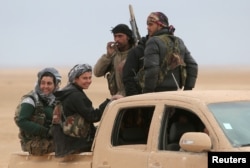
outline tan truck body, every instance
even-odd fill
[[[9,168],[60,168],[64,167],[77,168],[109,168],[113,167],[126,168],[156,168],[160,167],[191,168],[207,168],[208,156],[208,151],[250,151],[250,147],[233,147],[225,135],[207,106],[210,103],[238,101],[250,101],[250,91],[243,90],[241,91],[231,91],[227,90],[223,91],[215,90],[213,91],[178,91],[146,94],[128,97],[120,99],[109,104],[106,108],[101,121],[100,121],[92,148],[92,152],[71,155],[64,158],[55,158],[53,153],[41,157],[29,155],[23,152],[13,153],[10,158]],[[169,111],[173,107],[187,110],[199,118],[209,131],[209,135],[200,131],[194,132],[190,132],[183,134],[179,142],[180,150],[175,151],[167,150],[169,133],[164,133],[163,124],[167,124],[171,122],[167,120]],[[123,115],[118,114],[129,109],[136,109],[140,106],[140,114],[143,113],[141,109],[150,107],[147,111],[153,107],[147,134],[146,142],[140,142],[136,143],[132,142],[126,143],[120,141],[118,134],[121,126],[120,121]],[[139,132],[137,133],[134,128],[135,136],[139,136]],[[166,126],[167,131],[170,126]],[[132,135],[131,131],[128,135]]]

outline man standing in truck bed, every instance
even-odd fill
[[[127,25],[123,24],[118,24],[117,26],[112,29],[112,32],[114,37],[114,41],[110,42],[107,43],[107,53],[102,55],[97,62],[94,68],[94,73],[96,77],[98,77],[105,76],[107,79],[110,92],[111,95],[119,94],[125,96],[125,92],[122,80],[122,70],[127,57],[128,51],[133,47],[135,43],[134,39],[132,35],[132,31]]]
[[[196,62],[191,55],[189,51],[182,40],[182,39],[171,34],[168,19],[162,12],[151,12],[147,19],[147,26],[149,38],[146,44],[144,54],[144,70],[142,79],[141,84],[142,82],[143,93],[165,91],[169,91],[181,89],[188,90],[192,90],[195,86],[198,70],[198,66]]]

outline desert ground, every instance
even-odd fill
[[[8,163],[11,153],[21,150],[18,137],[17,138],[18,129],[14,122],[13,118],[16,107],[22,95],[33,89],[36,81],[36,74],[41,68],[10,69],[0,69],[0,120],[1,118],[0,127],[0,143],[1,141],[0,149],[1,153],[0,162],[0,168],[7,168]],[[195,90],[213,90],[226,89],[243,90],[243,89],[250,90],[250,68],[230,66],[206,67],[199,67],[199,71],[196,85]],[[110,97],[108,92],[106,80],[102,77],[98,78],[93,77],[93,81],[91,86],[86,92],[89,97],[93,102],[94,107],[96,107],[105,99]],[[67,73],[70,68],[59,68],[55,67],[59,70],[63,77],[61,87],[65,86],[67,79]]]

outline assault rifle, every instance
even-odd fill
[[[137,45],[138,42],[141,38],[137,25],[135,18],[135,17],[132,5],[129,5],[130,17],[130,22],[134,38],[134,39]]]

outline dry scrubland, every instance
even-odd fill
[[[11,153],[17,151],[21,150],[20,148],[19,141],[17,136],[18,130],[16,126],[13,121],[13,117],[16,106],[21,96],[33,88],[36,80],[36,74],[41,68],[34,68],[32,69],[0,69],[0,120],[1,118],[0,127],[0,140],[1,144],[0,149],[1,153],[0,162],[0,168],[7,168],[8,161]],[[250,68],[234,67],[200,67],[196,86],[195,90],[206,90],[210,89],[214,90],[223,89],[250,89]],[[109,93],[107,87],[106,80],[103,78],[97,78],[93,77],[93,82],[90,88],[86,91],[88,95],[92,100],[96,108],[104,99],[109,97]],[[70,68],[57,68],[63,76],[62,86],[65,86],[67,79],[67,73]]]

